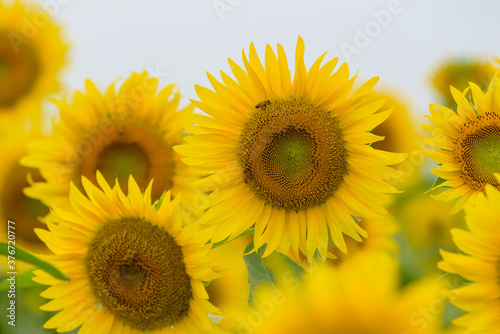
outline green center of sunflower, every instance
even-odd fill
[[[282,174],[292,178],[302,175],[306,172],[311,162],[311,141],[306,132],[304,131],[298,131],[290,127],[287,131],[274,136],[274,145],[268,147],[264,154],[268,156],[270,162],[268,166],[270,172]]]
[[[142,191],[146,189],[152,179],[154,179],[152,191],[152,201],[159,199],[164,191],[170,189],[173,185],[173,180],[175,166],[172,147],[167,145],[161,134],[157,135],[157,129],[129,120],[126,124],[116,119],[108,119],[103,122],[109,126],[90,131],[87,139],[79,152],[79,168],[74,170],[73,182],[82,189],[81,180],[82,175],[86,177],[96,185],[96,171],[100,171],[103,176],[109,184],[114,184],[117,179],[121,187],[127,194],[129,176],[132,175]]]
[[[335,119],[323,110],[307,101],[299,100],[289,100],[263,104],[252,116],[243,129],[239,145],[239,158],[246,182],[258,198],[274,207],[287,210],[303,210],[323,203],[335,193],[347,172],[347,153],[342,136]]]
[[[190,278],[186,271],[181,248],[169,234],[163,229],[153,225],[148,221],[137,218],[125,218],[105,223],[102,229],[96,234],[89,247],[86,259],[86,266],[91,287],[100,303],[119,319],[134,328],[142,330],[150,330],[171,326],[180,321],[188,312],[192,295]]]
[[[102,151],[99,156],[97,164],[97,168],[107,180],[112,180],[116,178],[122,183],[127,183],[130,174],[132,174],[137,183],[149,183],[147,179],[149,166],[147,154],[135,143],[113,143]]]
[[[8,32],[0,31],[0,107],[11,107],[31,90],[35,83],[40,71],[40,65],[36,57],[36,54],[29,44],[16,42],[14,45],[9,39]]]
[[[475,190],[483,190],[485,184],[491,184],[500,189],[500,183],[494,178],[494,173],[500,173],[500,116],[496,114],[487,113],[482,116],[478,116],[476,120],[471,121],[465,124],[461,131],[461,136],[455,143],[455,158],[461,167],[465,178],[470,186]]]
[[[467,138],[469,144],[471,148],[471,156],[479,172],[484,175],[491,175],[494,173],[500,173],[500,129],[494,128],[487,128],[476,136],[472,136]]]

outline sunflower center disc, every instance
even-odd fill
[[[500,173],[500,117],[496,114],[487,113],[483,116],[478,116],[477,120],[468,122],[462,129],[460,139],[456,141],[455,158],[461,166],[466,180],[476,190],[483,190],[485,184],[491,184],[500,189],[500,183],[494,178],[494,173]]]
[[[28,44],[20,43],[12,44],[6,32],[0,31],[0,107],[11,107],[20,99],[31,90],[39,74],[40,67],[35,55],[34,51],[30,48]]]
[[[144,220],[136,218],[122,218],[124,219],[109,222],[97,233],[89,247],[86,259],[86,266],[91,288],[102,305],[118,318],[132,327],[143,330],[149,330],[172,326],[183,318],[189,310],[192,293],[190,279],[186,271],[182,251],[173,238],[164,230]]]
[[[80,167],[76,172],[72,181],[82,189],[81,180],[81,174],[97,185],[96,173],[98,169],[109,184],[114,184],[117,178],[122,189],[127,193],[129,176],[132,175],[143,192],[153,178],[152,201],[161,197],[163,191],[172,187],[174,166],[173,151],[171,147],[167,145],[161,137],[154,135],[155,131],[143,129],[140,124],[120,124],[119,120],[106,119],[107,126],[90,131],[87,145],[83,145],[79,153]]]
[[[306,101],[300,100],[290,100],[271,103],[267,103],[254,113],[243,129],[239,145],[239,158],[246,182],[258,198],[275,207],[287,210],[303,210],[323,203],[335,193],[347,172],[347,152],[344,146],[344,141],[335,119],[326,112]]]
[[[97,168],[107,180],[112,180],[117,177],[120,183],[126,183],[130,174],[133,174],[135,180],[141,184],[148,183],[148,157],[144,151],[135,143],[113,143],[102,151],[99,156],[97,164]]]

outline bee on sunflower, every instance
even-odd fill
[[[390,194],[398,191],[386,182],[397,174],[389,165],[400,163],[405,156],[374,149],[370,144],[383,138],[369,132],[383,121],[391,114],[390,109],[381,109],[386,101],[372,90],[378,79],[372,78],[353,92],[354,77],[349,78],[349,70],[345,63],[335,72],[338,57],[321,66],[325,53],[307,70],[304,61],[304,42],[299,36],[295,56],[295,71],[292,79],[284,49],[278,44],[277,55],[268,44],[265,54],[265,67],[260,61],[254,46],[250,45],[249,57],[243,52],[244,69],[229,59],[234,79],[221,71],[223,84],[209,74],[208,77],[215,91],[196,85],[197,94],[201,100],[191,102],[209,115],[192,115],[195,124],[187,129],[193,134],[185,137],[186,144],[173,148],[184,156],[183,161],[192,168],[208,174],[204,179],[193,184],[197,188],[210,193],[207,200],[207,210],[199,222],[213,232],[212,241],[216,242],[237,236],[253,226],[255,250],[267,243],[265,256],[277,249],[287,255],[292,250],[298,259],[300,251],[310,260],[317,250],[323,258],[334,255],[328,252],[328,246],[331,241],[343,252],[347,252],[343,234],[347,235],[359,242],[367,235],[353,217],[377,218],[387,213],[382,204]]]

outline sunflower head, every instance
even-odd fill
[[[455,102],[453,97],[450,93],[450,85],[462,91],[469,86],[469,82],[474,82],[482,89],[486,89],[493,76],[498,69],[488,62],[472,59],[459,58],[450,60],[443,64],[434,75],[433,79],[433,83],[435,87],[439,92],[445,101],[447,106],[451,107]]]
[[[58,73],[64,62],[67,47],[61,37],[60,30],[52,21],[43,9],[34,5],[25,5],[17,0],[10,5],[0,2],[0,118],[18,116],[22,118],[31,117],[33,121],[39,121],[40,116],[32,112],[33,108],[39,112],[41,99],[46,95],[55,92],[59,88]]]
[[[429,306],[436,302],[444,306],[445,300],[438,299],[441,286],[434,278],[423,279],[400,290],[398,284],[398,267],[395,259],[383,252],[366,256],[355,255],[356,260],[338,270],[328,267],[316,271],[302,282],[287,283],[292,286],[290,294],[284,285],[268,289],[262,288],[258,290],[254,307],[246,314],[241,315],[238,319],[239,328],[251,333],[263,334],[270,333],[336,333],[349,334],[372,333],[381,334],[424,333],[428,334],[441,333],[438,328],[439,321],[429,321],[422,315],[424,311],[429,312]],[[436,318],[440,315],[436,308],[431,308],[432,316]]]
[[[71,186],[69,210],[54,206],[54,221],[49,222],[49,230],[36,230],[37,234],[54,254],[46,257],[70,278],[69,282],[56,280],[39,271],[35,280],[39,283],[52,286],[41,294],[44,298],[54,299],[40,308],[44,311],[60,311],[45,324],[45,328],[55,328],[63,332],[72,330],[80,326],[82,331],[99,329],[114,333],[128,333],[132,330],[187,333],[192,332],[210,332],[216,328],[206,313],[218,313],[217,309],[210,304],[203,282],[209,282],[219,276],[212,271],[215,262],[206,256],[211,247],[207,242],[206,234],[197,233],[195,224],[182,228],[182,219],[178,198],[171,202],[168,195],[160,203],[151,203],[152,182],[146,189],[144,195],[133,178],[129,177],[128,188],[129,192],[127,197],[117,183],[112,189],[99,172],[96,178],[100,189],[83,176],[82,181],[87,197],[75,186]]]
[[[236,236],[252,226],[255,230],[254,243],[256,249],[267,243],[265,256],[277,249],[285,253],[293,251],[298,259],[300,251],[310,260],[317,249],[326,258],[329,243],[333,243],[346,253],[343,233],[358,241],[367,234],[351,216],[375,218],[387,213],[381,204],[395,189],[386,182],[396,173],[388,166],[400,162],[402,157],[374,149],[370,144],[382,138],[369,132],[386,119],[391,111],[383,108],[384,100],[372,90],[378,78],[373,78],[353,92],[354,77],[350,78],[348,67],[344,64],[336,71],[337,57],[322,65],[325,53],[307,70],[304,61],[304,42],[299,36],[295,56],[295,71],[292,79],[284,49],[278,44],[277,55],[270,46],[266,46],[264,66],[259,59],[255,47],[251,44],[248,57],[243,51],[243,68],[229,60],[234,78],[222,72],[222,83],[209,74],[214,91],[196,85],[196,90],[201,100],[192,103],[208,114],[191,118],[197,124],[188,128],[194,135],[185,137],[187,144],[174,148],[185,157],[183,161],[208,176],[194,185],[207,194],[207,211],[201,219],[202,226],[212,226],[212,240],[217,241]]]
[[[482,91],[478,85],[471,83],[469,88],[462,92],[452,87],[451,91],[457,104],[457,112],[453,111],[443,106],[431,105],[431,116],[426,116],[435,124],[423,125],[424,129],[434,136],[433,138],[424,138],[425,142],[442,150],[426,150],[425,152],[439,164],[438,168],[431,170],[444,181],[437,186],[450,188],[436,197],[447,201],[459,198],[452,210],[452,214],[458,212],[469,198],[475,198],[479,193],[484,192],[485,185],[490,184],[500,190],[500,182],[494,177],[494,173],[500,173],[500,81],[495,77],[491,82],[486,92]],[[472,96],[472,101],[467,100],[466,95],[470,89]]]
[[[467,332],[474,333],[494,333],[500,329],[500,322],[497,316],[500,304],[496,296],[500,287],[499,282],[499,265],[500,257],[498,251],[498,245],[500,241],[500,191],[492,185],[486,185],[484,193],[480,193],[474,203],[470,202],[465,205],[466,220],[468,229],[452,229],[451,232],[453,240],[460,252],[456,253],[441,251],[443,259],[438,265],[440,269],[448,273],[458,274],[465,279],[467,283],[455,284],[454,288],[450,293],[450,302],[457,307],[468,313],[452,321],[456,325],[467,328]],[[496,178],[500,181],[500,174],[496,174]]]
[[[385,138],[380,141],[374,142],[371,146],[376,149],[394,152],[399,152],[409,154],[406,160],[394,166],[401,174],[391,181],[391,184],[406,190],[419,183],[420,179],[419,168],[422,162],[420,158],[422,153],[419,149],[419,137],[413,124],[409,107],[410,104],[406,102],[393,91],[381,93],[385,101],[381,109],[384,110],[393,110],[388,119],[373,129],[372,133]]]
[[[338,248],[333,245],[330,246],[329,251],[337,257],[326,262],[328,265],[341,266],[346,262],[355,261],[361,257],[368,257],[375,253],[396,253],[398,250],[398,246],[394,239],[394,235],[398,232],[399,226],[395,218],[390,215],[387,215],[382,218],[374,219],[364,219],[359,222],[359,224],[367,233],[369,237],[360,242],[356,241],[350,237],[346,237],[346,245],[348,250],[348,254],[344,254]]]
[[[49,213],[49,208],[38,200],[27,197],[23,192],[23,189],[28,186],[30,181],[42,181],[42,178],[36,169],[28,168],[20,165],[19,160],[25,152],[25,144],[30,140],[40,136],[33,132],[25,133],[19,124],[8,124],[8,126],[4,125],[0,125],[0,132],[6,135],[0,139],[0,147],[2,147],[2,162],[0,165],[0,218],[6,225],[8,220],[13,221],[16,225],[16,245],[33,252],[38,253],[48,252],[45,245],[40,241],[33,230],[35,228],[45,228],[40,220]],[[7,228],[0,232],[0,238],[7,241]]]
[[[95,174],[98,170],[108,182],[112,183],[117,179],[126,193],[129,175],[133,176],[142,191],[146,189],[151,180],[155,180],[152,190],[153,201],[159,199],[165,191],[169,190],[173,196],[177,196],[181,191],[185,194],[182,206],[186,213],[185,219],[190,222],[195,220],[200,210],[195,206],[187,204],[193,194],[186,184],[197,179],[197,175],[181,162],[177,153],[173,151],[172,146],[180,143],[184,133],[183,124],[192,110],[191,105],[179,109],[180,95],[172,84],[157,92],[158,79],[149,77],[147,72],[132,74],[117,92],[113,83],[103,95],[89,79],[86,83],[86,93],[80,92],[75,93],[73,102],[55,101],[60,110],[61,120],[59,124],[55,124],[53,133],[47,138],[29,143],[27,156],[22,159],[23,165],[39,169],[46,182],[36,182],[26,191],[29,196],[43,201],[49,205],[68,203],[67,195],[72,181],[80,190],[84,190],[81,181],[82,175],[97,185]]]

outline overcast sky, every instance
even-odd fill
[[[266,42],[275,47],[277,42],[284,46],[292,66],[297,35],[303,36],[306,47],[306,64],[308,68],[323,51],[328,51],[327,59],[338,56],[342,62],[347,61],[353,74],[359,70],[361,81],[376,76],[380,77],[379,87],[393,87],[412,107],[415,121],[421,122],[430,102],[438,102],[430,86],[430,73],[447,57],[458,56],[488,59],[500,55],[500,38],[499,1],[421,0],[292,1],[246,0],[105,0],[41,0],[56,18],[65,25],[66,33],[72,44],[70,63],[62,78],[70,89],[81,89],[85,78],[91,78],[103,88],[118,77],[127,77],[131,71],[149,70],[162,78],[162,84],[173,82],[178,84],[182,94],[187,98],[197,98],[194,88],[194,84],[209,86],[206,70],[219,77],[219,70],[230,71],[226,58],[231,58],[241,64],[241,51],[248,48],[251,41],[255,43],[259,55],[263,55]]]

